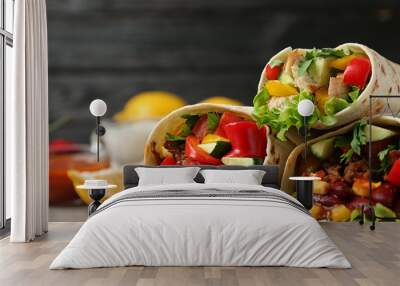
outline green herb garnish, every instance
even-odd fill
[[[361,153],[361,146],[365,145],[367,142],[367,136],[365,132],[365,128],[367,124],[367,120],[365,118],[361,120],[354,126],[353,132],[353,136],[352,139],[350,143],[351,149],[345,153],[341,155],[341,163],[348,163],[354,154],[360,155]]]
[[[199,115],[193,115],[188,114],[180,116],[184,119],[185,119],[185,123],[181,126],[181,131],[180,129],[179,136],[182,137],[186,137],[192,134],[192,130],[194,126],[200,117]]]
[[[166,136],[166,141],[178,142],[179,141],[185,141],[186,139],[185,137],[171,134],[169,133],[167,133]]]
[[[350,53],[343,51],[345,50],[339,49],[326,48],[318,49],[314,48],[311,50],[306,52],[305,57],[306,60],[311,59],[313,59],[317,57],[321,57],[325,58],[330,57],[335,57],[340,58],[349,55]]]
[[[345,164],[347,164],[353,156],[354,155],[354,151],[351,149],[350,149],[345,153],[343,153],[340,157],[340,163]]]
[[[313,48],[312,50],[306,52],[303,59],[301,61],[299,65],[299,75],[301,76],[305,74],[311,65],[314,60],[319,57],[321,58],[334,57],[340,58],[345,56],[349,54],[344,51],[344,50],[328,48],[324,48],[320,49]]]
[[[391,165],[389,161],[389,152],[396,149],[396,146],[394,145],[388,145],[388,147],[378,153],[378,157],[380,162],[381,162],[379,172],[381,172],[385,173],[390,169]]]
[[[193,115],[188,114],[180,116],[184,119],[186,119],[185,124],[191,129],[193,128],[197,121],[200,117],[199,115]]]

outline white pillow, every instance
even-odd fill
[[[154,168],[138,167],[134,169],[138,175],[139,179],[138,186],[154,185],[175,184],[195,183],[194,179],[201,168],[195,167],[171,168]]]
[[[207,169],[200,172],[204,178],[206,184],[209,183],[225,183],[244,184],[257,185],[261,185],[264,176],[266,172],[262,170],[227,170]]]

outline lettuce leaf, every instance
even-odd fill
[[[350,98],[352,102],[355,102],[358,98],[360,94],[360,89],[358,87],[354,86],[352,86],[352,91],[348,93],[348,97]]]
[[[336,97],[333,97],[327,101],[324,106],[325,115],[321,116],[320,121],[324,124],[328,126],[330,126],[334,125],[337,121],[335,114],[340,111],[348,107],[350,104],[344,99]]]
[[[267,124],[270,127],[277,133],[277,138],[282,141],[286,141],[285,135],[290,127],[295,127],[298,129],[303,126],[303,117],[297,112],[297,106],[300,101],[304,99],[309,99],[314,102],[314,96],[310,93],[304,90],[302,91],[296,96],[290,99],[286,99],[285,107],[282,111],[276,108],[269,109],[268,105],[269,95],[267,91],[263,90],[255,96],[253,101],[254,109],[253,115],[259,125]],[[307,124],[312,125],[320,119],[321,115],[317,107],[316,106],[314,113],[307,118]]]
[[[305,60],[304,58],[299,64],[299,68],[298,72],[300,76],[304,75],[306,73],[313,61],[313,59]]]
[[[337,123],[337,119],[336,119],[335,115],[325,115],[321,116],[320,120],[323,124],[327,126],[331,126]]]
[[[325,114],[329,115],[333,115],[342,110],[348,107],[351,104],[344,99],[336,97],[332,97],[325,103],[324,108]]]

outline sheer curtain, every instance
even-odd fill
[[[48,227],[48,79],[46,0],[17,0],[15,4],[15,26],[14,51],[15,63],[13,75],[14,85],[14,91],[11,98],[6,98],[6,187],[11,188],[11,231],[10,242],[27,242],[32,240],[46,232]]]

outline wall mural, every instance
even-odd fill
[[[86,179],[104,179],[118,187],[107,195],[123,190],[121,166],[128,163],[155,165],[193,165],[197,164],[236,165],[279,164],[282,190],[292,194],[296,191],[290,176],[316,176],[322,179],[314,184],[314,206],[310,211],[316,219],[338,221],[358,220],[361,206],[368,201],[368,122],[363,119],[368,113],[369,95],[400,95],[399,66],[379,54],[399,62],[396,45],[386,43],[398,25],[399,17],[393,17],[393,7],[372,8],[368,16],[351,13],[349,7],[328,11],[323,3],[304,3],[305,10],[288,5],[283,9],[251,0],[238,5],[214,3],[204,9],[201,3],[189,9],[179,9],[179,1],[168,6],[144,6],[136,1],[121,1],[115,6],[94,0],[91,4],[55,1],[48,5],[49,40],[50,138],[50,204],[91,203],[87,191],[74,189]],[[400,109],[400,100],[390,100],[390,104],[378,99],[373,103],[373,113],[381,115],[372,122],[372,161],[374,166],[372,195],[375,211],[383,217],[394,218],[400,216],[400,203],[397,178],[399,151],[399,120],[384,111],[386,105],[395,113]],[[101,161],[97,162],[94,152],[96,140],[93,131],[95,124],[88,110],[89,102],[95,98],[103,98],[109,107],[104,125],[107,131],[101,142]],[[298,101],[309,98],[315,105],[315,112],[307,119],[309,145],[307,160],[304,159],[304,138],[299,134],[304,118],[297,113]],[[362,45],[345,44],[336,48],[314,49],[285,49],[273,55],[288,44],[306,47],[335,45],[350,39],[367,44],[376,50]],[[319,24],[310,26],[310,18]],[[369,36],[376,33],[376,41]],[[270,16],[264,17],[267,8]],[[365,24],[373,30],[366,31]]]

